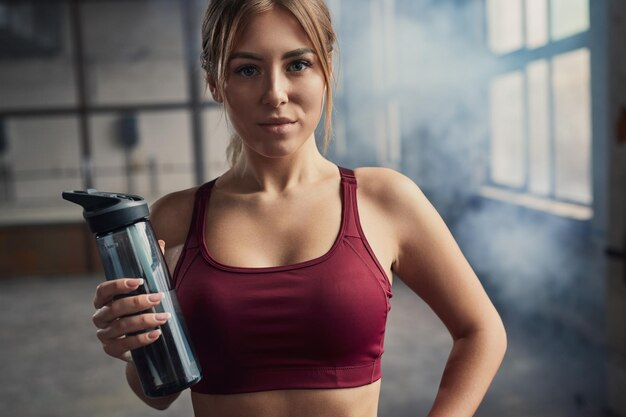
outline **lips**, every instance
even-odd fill
[[[281,117],[279,118],[271,118],[264,121],[258,124],[265,130],[270,133],[277,134],[285,134],[289,132],[295,124],[297,122],[288,118]]]
[[[260,123],[259,124],[263,126],[269,126],[282,125],[294,123],[296,122],[288,118],[281,117],[279,118],[271,118],[264,121]]]

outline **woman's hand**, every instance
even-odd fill
[[[160,303],[165,295],[161,293],[151,294],[129,294],[139,288],[144,283],[142,278],[122,278],[103,282],[97,286],[94,301],[95,313],[93,317],[93,322],[97,329],[97,337],[101,341],[104,351],[111,356],[126,361],[126,379],[133,392],[143,401],[155,409],[164,410],[178,397],[180,393],[173,394],[168,396],[155,398],[147,397],[143,391],[139,377],[131,356],[130,351],[137,348],[151,344],[159,338],[161,331],[157,327],[166,323],[170,317],[170,313],[153,313],[152,309]],[[165,241],[158,240],[162,253],[165,249]]]
[[[164,296],[163,293],[135,295],[121,298],[117,297],[135,290],[143,283],[142,279],[123,278],[104,282],[97,286],[94,301],[94,306],[97,310],[93,317],[93,322],[97,329],[97,337],[101,342],[106,353],[111,356],[128,362],[132,362],[130,350],[151,344],[160,336],[161,331],[154,328],[167,322],[170,317],[170,313],[141,313],[159,304]]]

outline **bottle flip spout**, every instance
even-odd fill
[[[88,189],[84,191],[79,190],[71,191],[64,191],[62,194],[62,198],[82,206],[86,212],[91,212],[112,206],[118,203],[117,194],[102,193],[97,191],[96,189]]]
[[[83,216],[87,222],[92,232],[97,234],[110,231],[133,223],[137,221],[148,217],[149,213],[147,202],[142,197],[134,195],[117,193],[101,192],[95,189],[89,189],[87,190],[80,190],[66,191],[62,193],[62,198],[79,205],[83,207]]]

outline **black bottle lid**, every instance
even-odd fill
[[[64,199],[80,205],[84,208],[83,215],[90,228],[93,233],[98,234],[114,230],[134,223],[149,216],[149,211],[147,203],[142,197],[135,195],[105,192],[100,192],[94,189],[89,189],[84,191],[66,191],[61,194]]]

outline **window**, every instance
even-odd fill
[[[202,82],[195,85],[189,84],[189,64],[199,65],[198,48],[188,55],[185,45],[194,45],[190,38],[197,39],[197,30],[191,37],[185,29],[200,25],[206,1],[137,0],[121,2],[112,0],[4,2],[0,1],[0,30],[7,41],[0,45],[0,58],[4,59],[0,71],[0,223],[10,224],[75,219],[78,212],[59,197],[62,190],[94,187],[104,191],[136,193],[151,201],[171,191],[193,186],[204,173],[204,178],[213,178],[227,166],[224,151],[228,137],[221,111],[210,99]],[[191,87],[202,96],[197,100],[193,97]],[[201,123],[194,123],[194,115],[200,113]],[[187,14],[196,20],[193,25],[188,24]]]
[[[589,15],[588,0],[486,0],[488,46],[498,64],[489,86],[490,115],[489,180],[487,195],[518,201],[536,201],[533,207],[544,209],[570,207],[571,211],[562,214],[580,218],[590,218],[592,198],[591,181],[591,117]]]

